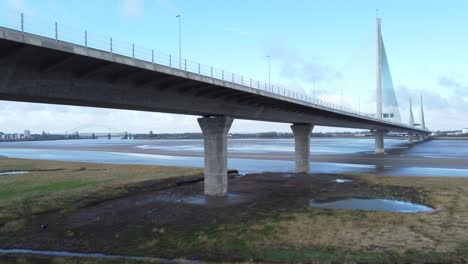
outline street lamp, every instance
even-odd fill
[[[314,77],[313,82],[313,98],[315,104],[315,82],[316,84],[315,79]]]
[[[361,98],[359,95],[358,100],[358,112],[360,115],[361,111]]]
[[[268,79],[269,85],[268,85],[271,90],[271,66],[270,55],[267,55],[268,61]]]
[[[179,69],[182,69],[181,65],[182,65],[181,47],[181,16],[180,14],[175,17],[178,18],[179,26]]]

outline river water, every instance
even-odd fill
[[[468,177],[468,141],[458,140],[436,140],[408,146],[405,140],[385,139],[385,145],[387,154],[380,156],[373,155],[374,140],[370,138],[311,138],[311,150],[312,158],[311,167],[313,173],[373,173],[385,175],[414,176],[443,176]],[[124,140],[112,139],[46,141],[24,142],[6,142],[0,143],[0,155],[17,158],[70,161],[124,164],[137,164],[203,167],[203,140]],[[229,139],[228,150],[229,154],[228,167],[238,170],[242,173],[249,173],[269,171],[289,172],[294,170],[294,139]]]

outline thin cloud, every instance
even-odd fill
[[[25,0],[7,0],[6,3],[6,8],[12,11],[16,12],[20,12],[28,14],[34,14],[33,10],[27,4]]]
[[[323,89],[322,85],[328,86],[328,83],[341,78],[341,74],[332,67],[326,64],[318,57],[305,58],[305,56],[295,49],[288,45],[285,39],[278,37],[272,37],[266,41],[263,50],[264,56],[270,55],[272,63],[275,63],[279,68],[279,72],[281,79],[282,87],[298,92],[309,95],[311,97],[315,96],[320,99],[324,100],[331,101],[333,98],[329,90]]]
[[[17,10],[17,11],[26,8],[26,5],[24,0],[7,0],[7,6],[12,9]]]
[[[396,89],[400,99],[400,108],[403,112],[402,113],[403,120],[407,120],[409,115],[409,99],[413,98],[413,110],[416,121],[420,119],[419,101],[420,96],[423,96],[426,123],[431,128],[442,130],[454,129],[458,129],[462,127],[466,127],[468,124],[462,117],[468,116],[468,102],[467,98],[468,92],[468,85],[452,77],[443,76],[438,79],[437,83],[439,87],[438,91],[430,90],[417,90],[411,89],[405,86],[400,86]]]
[[[311,84],[314,82],[321,82],[330,79],[339,77],[340,75],[336,70],[322,62],[320,58],[314,57],[307,59],[300,53],[289,46],[284,39],[278,38],[272,38],[266,43],[264,50],[265,55],[271,55],[271,59],[279,64],[281,68],[280,73],[284,79],[299,80]]]
[[[173,1],[169,0],[157,0],[156,2],[159,7],[166,11],[166,13],[171,14],[178,14],[182,13],[180,11],[177,7]]]
[[[468,85],[462,83],[455,78],[456,77],[441,76],[440,78],[439,76],[438,84],[443,87],[444,87],[454,93],[455,96],[460,97],[468,97]]]
[[[143,16],[144,12],[143,1],[141,0],[120,0],[119,7],[120,14],[125,17],[130,18],[140,17]]]

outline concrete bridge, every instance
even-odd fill
[[[91,48],[87,44],[81,45],[60,40],[56,31],[55,39],[32,34],[19,30],[0,27],[0,100],[97,107],[194,115],[201,116],[198,120],[204,135],[205,157],[205,193],[211,195],[225,195],[227,191],[227,135],[234,119],[241,119],[289,123],[294,134],[296,155],[295,166],[296,172],[310,172],[310,135],[314,126],[324,126],[366,129],[372,130],[376,137],[376,153],[384,152],[384,134],[390,131],[404,132],[410,135],[429,135],[429,130],[364,115],[282,89],[275,89],[251,80],[234,81],[235,76],[226,76],[222,71],[222,78],[214,76],[211,67],[211,75],[201,74],[200,68],[193,70],[181,67],[172,67],[169,59],[169,66],[136,58],[133,50],[133,57],[116,54],[111,47],[108,51]]]

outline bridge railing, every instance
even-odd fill
[[[120,41],[109,37],[105,37],[86,30],[81,30],[54,22],[50,20],[22,14],[10,14],[0,17],[0,25],[12,29],[53,39],[57,41],[66,42],[83,46],[89,48],[105,51],[152,63],[177,69],[231,83],[244,86],[278,95],[283,97],[297,100],[314,105],[369,117],[369,115],[364,114],[351,107],[340,105],[291,90],[283,88],[277,85],[267,83],[245,76],[226,71],[215,67],[204,65],[200,63],[168,54],[161,53],[153,49],[149,49],[130,42]]]

